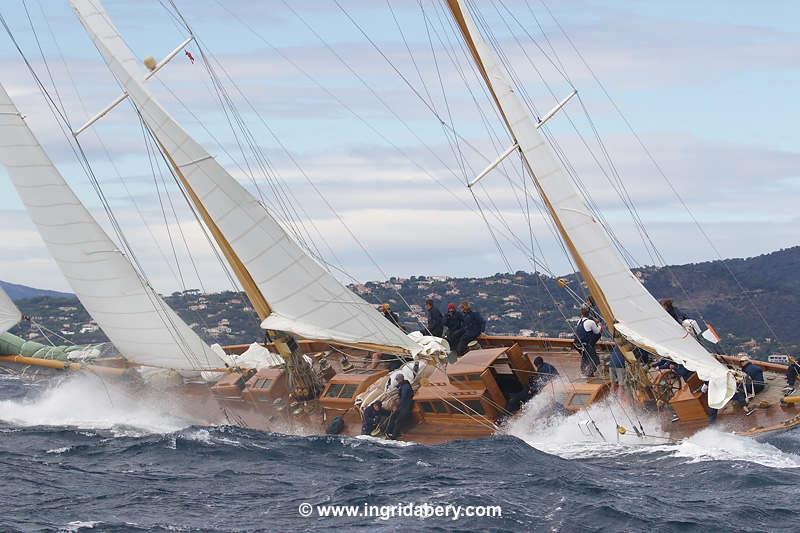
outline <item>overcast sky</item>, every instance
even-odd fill
[[[439,2],[339,0],[343,10],[327,0],[281,1],[175,0],[207,50],[237,83],[224,82],[275,175],[273,183],[250,171],[211,85],[196,44],[187,45],[196,63],[181,54],[149,84],[164,105],[255,194],[274,207],[275,182],[288,190],[297,213],[324,257],[361,281],[392,275],[484,275],[532,266],[506,236],[510,228],[529,247],[529,209],[537,254],[556,273],[571,269],[532,200],[527,201],[513,160],[485,178],[476,196],[503,250],[502,256],[464,183],[509,145],[505,134]],[[627,117],[723,257],[747,257],[798,244],[800,173],[800,111],[795,99],[800,90],[800,5],[791,1],[640,2],[575,0],[552,2],[553,14]],[[551,123],[551,131],[615,233],[637,264],[654,263],[628,213],[610,183],[618,184],[591,129],[594,124],[654,243],[669,264],[717,259],[717,254],[613,109],[540,0],[476,0],[472,1],[507,57],[540,116],[577,86],[582,101],[573,99]],[[223,271],[169,176],[154,180],[138,120],[126,102],[80,137],[113,210],[155,287],[166,292],[186,287],[230,288]],[[29,60],[50,89],[51,75],[74,129],[106,105],[120,92],[65,0],[25,0],[35,32],[34,36],[21,0],[7,0],[0,9]],[[108,219],[8,35],[0,34],[0,70],[3,83],[66,178],[106,228]],[[0,168],[1,280],[69,291],[4,173]],[[163,57],[186,37],[157,0],[106,0],[107,10],[138,56]],[[451,145],[431,107],[459,133],[460,141]],[[41,61],[36,36],[48,61]],[[567,71],[567,82],[552,65]],[[366,256],[350,230],[371,254]]]

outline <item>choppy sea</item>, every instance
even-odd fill
[[[380,441],[372,438],[296,437],[232,427],[202,427],[172,409],[168,401],[149,402],[88,378],[72,379],[46,389],[36,389],[10,376],[0,376],[0,531],[249,531],[362,530],[438,531],[800,531],[800,432],[794,431],[757,442],[708,429],[683,442],[615,437],[613,415],[600,407],[589,413],[543,420],[535,416],[534,405],[502,435],[486,439],[431,446]],[[319,516],[326,505],[347,506],[361,516]],[[590,418],[601,432],[590,430]]]

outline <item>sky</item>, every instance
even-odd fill
[[[559,275],[572,269],[512,158],[483,178],[473,197],[465,183],[511,144],[440,2],[432,0],[260,2],[237,0],[174,0],[201,42],[186,45],[196,62],[181,53],[148,84],[163,105],[289,228],[297,228],[344,281],[418,275],[482,276],[509,270],[532,270],[530,246],[539,268]],[[795,2],[704,1],[698,2],[470,0],[491,42],[502,51],[532,109],[540,117],[575,88],[579,93],[548,124],[549,132],[579,176],[582,187],[622,245],[631,264],[682,263],[758,255],[798,244],[800,181],[800,111],[794,99],[800,88],[800,6]],[[79,137],[110,206],[153,286],[164,292],[194,287],[212,290],[232,288],[228,277],[169,175],[148,154],[138,120],[130,105],[124,102]],[[65,0],[6,0],[0,11],[38,76],[63,107],[74,130],[121,92]],[[0,79],[62,173],[104,227],[110,227],[107,215],[8,34],[0,34]],[[70,290],[0,168],[0,279],[44,288]],[[187,36],[158,0],[109,0],[104,5],[137,56],[162,58]],[[255,159],[224,111],[200,56],[202,46],[257,147]],[[646,230],[645,240],[622,199],[631,199]],[[628,128],[627,120],[657,163],[657,168]],[[594,72],[614,101],[609,100],[590,72]]]

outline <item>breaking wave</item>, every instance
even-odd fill
[[[800,492],[800,433],[794,431],[759,442],[709,429],[679,443],[667,441],[656,431],[657,421],[644,417],[641,424],[651,437],[644,441],[630,435],[617,437],[615,416],[601,405],[572,416],[553,414],[544,418],[544,400],[536,399],[506,429],[507,435],[435,446],[381,441],[370,437],[291,436],[227,426],[195,425],[170,402],[153,402],[88,378],[70,379],[47,391],[25,395],[13,380],[0,380],[0,425],[0,475],[6,488],[0,502],[0,531],[33,530],[167,531],[184,530],[222,531],[330,529],[507,531],[530,530],[573,531],[590,527],[597,530],[654,531],[718,530],[759,531],[782,529],[795,522]],[[464,520],[428,519],[300,518],[297,507],[301,504],[390,505],[413,502],[441,505],[501,505],[503,517]]]
[[[98,429],[113,430],[118,436],[173,432],[192,425],[192,421],[173,404],[144,396],[135,396],[119,384],[104,381],[97,377],[88,375],[77,375],[69,377],[52,387],[35,394],[9,400],[0,400],[0,420],[18,426],[29,427],[36,426],[69,427],[94,430]]]
[[[737,461],[753,463],[772,468],[800,468],[800,441],[788,447],[794,451],[785,451],[768,442],[736,435],[713,428],[707,428],[686,439],[674,441],[661,431],[659,421],[655,416],[635,411],[630,407],[624,407],[616,402],[610,406],[606,403],[599,403],[584,411],[566,416],[562,414],[548,414],[550,403],[547,397],[536,397],[526,404],[521,415],[511,420],[503,432],[521,439],[534,448],[566,459],[579,459],[611,457],[634,454],[656,454],[685,459],[689,462],[718,461]],[[633,426],[642,427],[644,436],[640,436],[633,430]],[[628,430],[621,436],[616,429],[619,424]]]

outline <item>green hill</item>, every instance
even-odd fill
[[[717,261],[660,268],[646,267],[635,271],[656,298],[670,297],[681,310],[700,321],[707,320],[723,338],[723,349],[730,353],[744,350],[755,355],[775,353],[800,353],[800,328],[793,312],[800,307],[800,246],[752,258]],[[419,276],[356,285],[351,288],[372,304],[389,302],[410,329],[420,329],[414,315],[423,316],[422,306],[426,298],[434,298],[443,310],[449,302],[469,301],[487,318],[487,331],[495,333],[555,336],[571,332],[570,319],[577,317],[579,305],[555,279],[535,273],[518,272],[514,274],[497,274],[483,278],[454,278]],[[187,322],[209,341],[224,344],[250,342],[264,338],[259,323],[245,297],[233,292],[206,294],[191,290],[166,296],[166,300]],[[17,302],[22,311],[49,329],[74,342],[97,342],[105,339],[75,297],[68,296],[41,296]],[[17,327],[17,333],[42,341],[40,330],[25,324]],[[585,293],[575,275],[567,277],[571,289],[580,294]]]

